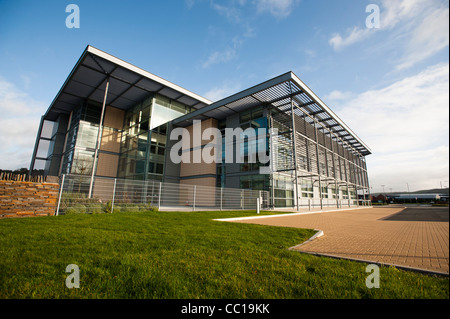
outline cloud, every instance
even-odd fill
[[[428,15],[423,20],[412,33],[412,35],[406,47],[405,53],[402,59],[403,62],[397,66],[397,69],[405,69],[431,56],[440,51],[449,45],[449,8],[444,9],[438,9],[434,10]]]
[[[237,51],[238,49],[244,42],[241,37],[237,36],[235,36],[232,40],[230,45],[224,49],[222,50],[212,52],[208,57],[202,64],[202,68],[206,69],[215,64],[228,62],[234,59],[237,55]]]
[[[329,100],[333,101],[342,100],[348,100],[355,95],[351,92],[344,92],[337,90],[333,90],[332,92],[325,96],[324,95],[324,100]]]
[[[227,6],[216,4],[218,3],[211,2],[212,7],[220,14],[224,16],[230,21],[239,23],[241,20],[241,12],[237,7],[233,6]]]
[[[434,5],[440,1],[433,0],[399,0],[395,1],[389,0],[383,0],[382,3],[383,10],[380,15],[381,25],[384,28],[391,29],[398,24],[415,18],[419,16],[426,8]]]
[[[255,3],[257,9],[257,13],[262,13],[269,12],[273,16],[278,19],[283,19],[289,16],[293,10],[298,1],[292,0],[257,0],[253,2]]]
[[[39,101],[34,100],[25,92],[19,89],[13,84],[0,76],[0,114],[3,114],[0,118],[0,144],[2,147],[2,152],[0,152],[0,168],[5,169],[16,169],[29,166],[39,123],[41,113],[45,108],[45,104]]]
[[[189,10],[190,9],[194,6],[195,3],[195,0],[185,0],[185,3]]]
[[[215,64],[228,62],[232,60],[236,57],[236,45],[232,46],[234,47],[229,47],[222,51],[215,51],[209,55],[207,59],[203,62],[202,67],[202,68],[206,69]]]
[[[347,36],[343,38],[340,34],[336,33],[335,33],[329,41],[329,43],[333,48],[336,52],[350,45],[360,41],[366,38],[371,35],[372,31],[372,29],[362,29],[358,27],[353,27]]]
[[[240,29],[240,33],[234,36],[231,41],[230,45],[224,48],[222,48],[211,53],[209,55],[202,64],[202,68],[206,69],[215,64],[224,63],[231,61],[237,56],[238,48],[242,46],[246,39],[253,37],[256,35],[254,26],[252,27],[244,12],[244,8],[246,5],[247,0],[232,0],[224,4],[219,4],[214,1],[209,2],[212,8],[221,15],[225,17],[232,25],[236,26]]]
[[[222,84],[221,86],[215,87],[211,89],[202,95],[212,101],[218,101],[223,98],[227,97],[239,91],[241,87],[240,88],[240,84],[227,82],[227,83]]]
[[[437,186],[440,180],[445,180],[449,173],[448,155],[449,135],[449,90],[449,63],[432,66],[417,74],[403,79],[381,89],[364,92],[345,102],[340,102],[339,116],[353,129],[372,150],[373,154],[367,158],[371,183],[378,186],[382,184],[402,186],[407,182],[421,188],[433,185]]]
[[[406,69],[431,56],[448,46],[449,42],[449,35],[448,28],[449,14],[448,3],[440,0],[400,0],[396,1],[384,0],[380,4],[380,29],[375,28],[371,29],[358,26],[354,26],[348,29],[345,35],[338,33],[333,33],[329,40],[329,44],[335,51],[339,51],[358,42],[364,41],[378,32],[389,32],[384,42],[390,43],[395,47],[395,51],[400,51],[402,55],[402,59],[398,63],[397,70]],[[377,45],[379,42],[375,42],[370,45]]]
[[[230,22],[237,23],[242,23],[249,19],[249,14],[253,14],[256,8],[256,14],[268,13],[278,19],[283,19],[288,17],[292,12],[295,6],[300,0],[255,0],[251,1],[243,0],[233,0],[223,1],[219,4],[214,0],[210,0],[211,7],[223,16],[225,16]],[[195,0],[185,0],[189,8],[192,7]]]

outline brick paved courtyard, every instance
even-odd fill
[[[266,218],[238,220],[240,222],[279,226],[317,229],[323,231],[323,235],[305,243],[291,248],[302,252],[360,260],[414,268],[449,274],[449,207],[426,207],[414,206],[409,208],[395,207],[371,208],[341,211],[288,215]]]

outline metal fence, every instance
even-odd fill
[[[259,209],[269,209],[269,192],[252,190],[212,187],[162,182],[150,180],[143,181],[113,178],[95,177],[91,194],[89,198],[90,176],[82,175],[61,175],[60,190],[56,214],[114,212],[123,211],[151,210],[155,207],[161,210],[187,210],[191,211],[208,210],[257,210],[257,202],[261,203]]]
[[[338,209],[345,208],[349,208],[361,206],[371,206],[371,200],[353,199],[345,199],[325,198],[319,199],[321,198],[300,198],[299,201],[299,206],[300,210],[315,210],[319,208],[322,209],[336,208]]]

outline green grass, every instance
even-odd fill
[[[214,218],[249,216],[255,212],[130,212],[110,214],[78,214],[54,217],[0,220],[0,298],[169,298],[173,299],[196,298],[431,298],[449,298],[449,279],[399,270],[392,267],[380,267],[380,288],[366,288],[365,281],[369,274],[365,272],[366,264],[304,254],[286,249],[310,238],[315,232],[310,230],[213,221]],[[66,268],[70,264],[77,264],[80,270],[80,288],[69,289],[65,286]]]

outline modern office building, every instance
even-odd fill
[[[211,101],[95,48],[88,45],[45,114],[42,116],[31,163],[30,170],[43,169],[46,175],[77,174],[139,180],[155,180],[183,184],[262,190],[269,191],[271,205],[277,207],[298,207],[307,205],[340,206],[343,200],[350,206],[357,205],[358,198],[369,199],[369,185],[365,157],[372,152],[355,133],[291,71],[216,102]],[[195,155],[209,153],[209,148],[214,149],[215,155],[220,155],[215,161],[195,160]],[[204,133],[213,128],[221,136],[204,135],[202,140],[195,140],[195,132]],[[174,136],[183,128],[188,132],[180,149],[182,135]],[[248,134],[252,128],[264,133],[255,135]],[[265,161],[259,160],[256,155],[266,155]],[[185,160],[174,161],[173,154]],[[227,137],[231,130],[234,135]]]

